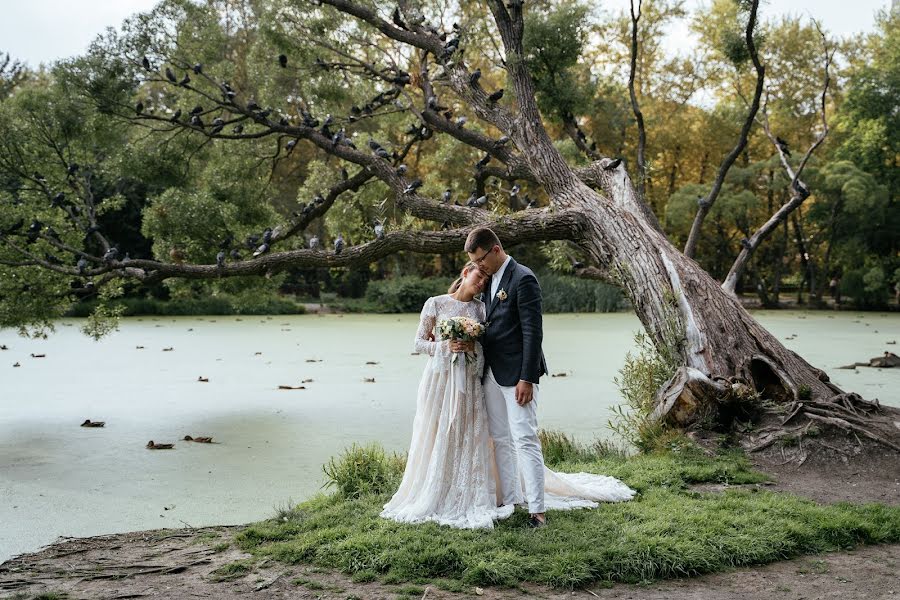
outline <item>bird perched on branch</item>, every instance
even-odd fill
[[[309,241],[309,249],[314,250],[318,250],[320,246],[320,242],[318,236],[312,236]]]
[[[399,7],[395,7],[392,13],[392,20],[393,24],[399,28],[404,30],[408,30],[407,26],[403,20],[400,13]]]
[[[407,165],[403,164],[402,164],[397,167],[396,171],[395,171],[397,175],[402,177],[403,176],[407,173],[408,169]]]
[[[288,63],[288,57],[284,54],[280,54],[278,57],[278,62],[281,68],[286,68]]]
[[[196,115],[196,114],[191,117],[190,122],[191,125],[198,128],[203,128],[204,126],[203,122],[199,115]]]
[[[142,65],[145,70],[148,71],[152,70],[152,67],[148,57],[144,56],[142,59]]]
[[[464,126],[467,122],[467,118],[465,116],[461,116],[456,119],[455,124],[457,128],[463,128]]]
[[[203,71],[203,67],[201,63],[197,63],[193,65],[192,69],[194,73],[198,75],[202,73]]]
[[[469,85],[476,86],[482,74],[480,68],[478,68],[470,74],[469,79]]]
[[[475,199],[473,194],[473,197],[467,202],[467,206],[480,208],[485,206],[487,204],[488,200],[486,195],[483,195]]]
[[[446,43],[443,48],[441,59],[446,59],[453,55],[453,53],[457,51],[459,46],[459,38],[453,38]]]
[[[406,189],[405,187],[404,194],[413,193],[423,185],[422,179],[415,179],[407,185]]]
[[[252,256],[256,258],[268,252],[269,248],[269,243],[264,243],[257,247]]]
[[[603,169],[607,171],[612,171],[618,168],[622,162],[622,158],[615,158],[604,166]]]
[[[175,111],[170,119],[170,121],[174,123],[178,123],[182,115],[182,110],[180,109],[176,109],[176,111]]]
[[[502,88],[489,95],[488,98],[489,103],[494,104],[499,101],[503,97],[504,93],[504,89]]]
[[[86,258],[82,257],[77,261],[76,266],[77,270],[80,275],[83,275],[87,269],[89,264]]]
[[[228,102],[232,102],[237,94],[230,86],[227,82],[221,84],[223,95]]]
[[[220,250],[216,256],[216,263],[218,268],[224,268],[226,255],[224,250]]]
[[[112,246],[105,252],[102,258],[105,263],[111,263],[115,261],[118,257],[119,251],[116,246]]]
[[[27,242],[30,244],[35,242],[40,235],[43,228],[43,223],[38,220],[34,220],[30,225],[26,233]]]
[[[440,105],[436,97],[432,95],[428,97],[427,103],[427,107],[432,110],[436,112],[443,112],[448,110],[447,106]]]
[[[492,160],[492,156],[488,153],[477,162],[475,168],[480,171]]]
[[[384,227],[383,222],[375,222],[374,227],[374,232],[377,240],[382,240],[384,237]]]
[[[345,246],[345,242],[343,237],[340,232],[337,237],[334,241],[334,253],[337,255],[341,254]]]
[[[451,200],[452,196],[452,190],[448,187],[443,193],[442,198],[442,202],[445,204],[449,204]]]
[[[790,157],[791,155],[790,150],[789,152],[788,142],[780,137],[776,136],[776,144],[785,156]]]
[[[188,73],[186,72],[183,78],[179,81],[178,85],[184,87],[186,87],[191,81],[191,79]]]
[[[143,103],[140,101],[138,101],[135,107],[135,113],[139,115],[143,113],[144,107]]]

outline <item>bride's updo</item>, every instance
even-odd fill
[[[473,269],[480,270],[480,266],[473,261],[470,261],[465,264],[460,273],[460,276],[453,282],[448,290],[448,293],[451,294],[455,293],[460,287],[464,278],[465,274]]]

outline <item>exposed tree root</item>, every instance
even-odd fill
[[[813,450],[829,448],[845,456],[854,453],[840,446],[849,442],[861,447],[863,439],[900,454],[900,410],[888,407],[882,407],[877,400],[867,401],[857,394],[841,392],[827,398],[809,398],[810,390],[796,385],[790,376],[771,360],[761,356],[753,356],[741,371],[751,378],[710,378],[696,369],[683,366],[657,392],[656,407],[651,417],[678,428],[737,432],[741,438],[740,443],[749,452],[759,452],[775,446],[799,448],[799,463],[803,464]],[[740,428],[740,423],[751,425]]]

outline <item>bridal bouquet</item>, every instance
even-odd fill
[[[485,332],[485,324],[479,322],[471,318],[459,316],[441,320],[438,324],[437,328],[441,340],[462,341],[474,341],[480,338]],[[474,358],[465,353],[467,364]],[[452,360],[455,362],[459,354],[455,352]]]

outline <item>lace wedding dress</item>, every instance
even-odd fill
[[[493,451],[491,447],[481,378],[484,368],[483,350],[476,341],[476,359],[468,361],[461,355],[454,360],[447,341],[429,341],[437,323],[448,318],[462,316],[484,322],[486,305],[477,300],[462,302],[449,295],[428,298],[423,308],[415,341],[415,351],[430,355],[419,385],[412,437],[405,470],[399,489],[384,507],[381,517],[409,523],[433,522],[458,528],[493,528],[493,521],[512,515],[514,505],[497,506],[497,478]],[[621,501],[631,499],[635,492],[614,478],[585,473],[563,474],[545,469],[545,502],[548,509],[596,508],[598,501]]]

